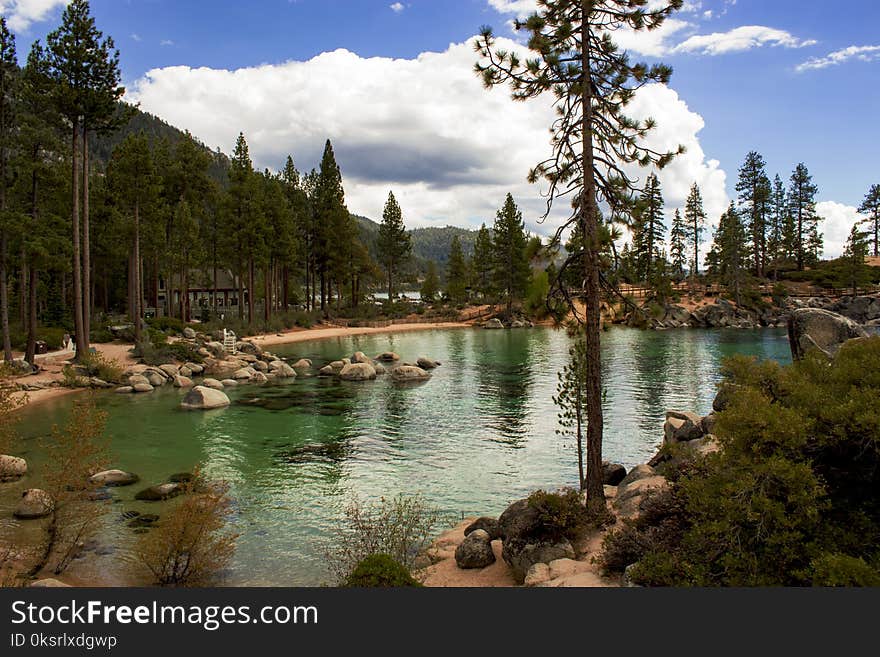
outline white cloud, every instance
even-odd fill
[[[404,5],[400,2],[396,2],[390,5],[390,9],[396,13],[400,13],[401,12],[405,9],[405,5]]]
[[[507,89],[485,90],[472,71],[475,56],[471,43],[453,44],[445,52],[426,52],[413,59],[363,58],[345,50],[324,53],[306,62],[295,61],[231,71],[179,66],[152,70],[133,85],[129,100],[140,102],[143,109],[190,131],[211,146],[230,151],[240,130],[246,134],[256,166],[278,168],[290,152],[301,170],[318,164],[325,139],[331,137],[344,177],[348,207],[354,212],[378,218],[389,189],[393,189],[405,212],[408,225],[475,225],[491,221],[509,191],[523,208],[529,227],[545,234],[556,228],[553,221],[540,228],[536,223],[544,205],[539,186],[526,183],[527,171],[550,154],[548,127],[554,117],[549,97],[524,103],[512,102]],[[701,183],[710,213],[717,215],[726,207],[725,174],[716,161],[706,159],[697,137],[704,123],[672,90],[655,84],[640,91],[632,106],[634,116],[651,114],[659,122],[649,144],[657,148],[673,148],[682,142],[690,150],[660,174],[669,205],[681,206],[693,181]],[[501,48],[519,48],[510,40],[499,39]],[[564,201],[558,211],[567,215]]]
[[[825,258],[835,258],[841,255],[852,228],[857,221],[861,221],[865,217],[857,212],[857,208],[832,201],[817,202],[816,209],[817,215],[825,220],[820,223],[820,231],[824,233],[825,253]]]
[[[693,28],[692,23],[675,18],[669,18],[658,28],[650,31],[644,30],[637,31],[627,28],[622,28],[613,32],[612,37],[615,43],[621,48],[627,51],[650,57],[659,57],[669,54],[672,50],[669,42],[677,33]]]
[[[880,45],[872,46],[852,46],[839,50],[833,52],[823,57],[813,57],[796,67],[796,71],[801,72],[810,70],[823,69],[832,66],[841,64],[853,59],[864,62],[874,61],[880,59]]]
[[[537,8],[537,4],[535,0],[487,0],[490,6],[500,13],[507,14],[515,14],[519,18],[524,18],[535,12]]]
[[[172,46],[174,45],[174,41],[169,39],[165,39],[165,40],[160,41],[160,46],[165,47]]]
[[[54,10],[66,6],[70,0],[0,0],[0,15],[6,16],[8,25],[13,32],[26,31],[32,23],[39,22],[47,19]]]
[[[789,48],[798,48],[815,45],[816,41],[812,40],[802,40],[783,30],[762,26],[742,26],[726,32],[718,32],[706,35],[697,35],[690,37],[670,50],[673,53],[696,53],[708,55],[719,55],[748,50],[768,45]]]
[[[142,37],[138,34],[133,32],[130,36],[132,40],[136,42],[140,42],[142,41]]]

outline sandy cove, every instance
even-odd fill
[[[386,334],[439,329],[470,328],[473,324],[462,322],[438,322],[428,323],[395,324],[384,327],[354,327],[324,326],[308,329],[296,329],[280,333],[267,334],[247,337],[242,339],[253,342],[263,348],[303,342],[372,334]],[[37,355],[36,360],[43,370],[35,374],[14,379],[17,384],[50,384],[54,382],[60,383],[63,379],[62,369],[75,354],[71,351],[59,351],[44,355]],[[116,342],[112,343],[91,345],[96,351],[109,360],[115,360],[124,368],[137,364],[137,360],[131,355],[132,344]],[[19,399],[25,399],[28,406],[41,403],[82,391],[78,389],[59,387],[50,387],[44,389],[25,392],[15,392],[12,397]],[[22,358],[23,354],[17,353],[15,358]]]

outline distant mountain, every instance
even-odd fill
[[[426,272],[428,262],[432,260],[437,263],[438,273],[443,276],[449,257],[453,237],[458,236],[465,256],[470,258],[473,254],[477,231],[451,226],[441,227],[418,228],[409,230],[412,242],[413,253],[412,264],[416,274],[420,275]],[[364,216],[352,215],[358,221],[360,236],[374,258],[378,258],[378,250],[376,246],[380,224]]]
[[[188,133],[173,126],[158,117],[142,111],[135,107],[122,103],[120,109],[126,108],[134,112],[128,123],[119,129],[108,135],[90,135],[90,155],[93,162],[102,168],[107,164],[114,149],[130,135],[137,134],[143,132],[151,142],[162,139],[167,140],[172,146],[178,142],[186,138]],[[197,140],[196,141],[205,151],[211,155],[212,163],[209,169],[209,175],[220,184],[225,186],[227,179],[227,172],[230,162],[228,156],[218,150],[214,151]]]

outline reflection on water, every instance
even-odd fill
[[[423,493],[431,503],[453,514],[498,514],[512,500],[534,489],[576,484],[577,463],[571,442],[556,435],[556,411],[552,403],[559,369],[567,362],[568,339],[563,331],[536,329],[517,331],[450,330],[336,339],[275,349],[281,355],[324,363],[360,350],[372,355],[391,349],[410,362],[423,355],[443,361],[429,382],[414,386],[397,386],[386,376],[372,382],[354,383],[304,376],[288,384],[236,389],[231,408],[205,413],[186,413],[176,410],[182,393],[168,389],[144,396],[103,395],[99,403],[108,411],[114,466],[138,472],[145,487],[202,462],[210,476],[229,480],[236,500],[235,524],[241,536],[229,583],[259,585],[314,585],[326,581],[321,554],[329,533],[354,495],[366,500],[401,493]],[[784,331],[644,332],[621,329],[603,333],[603,369],[605,380],[605,457],[631,466],[650,458],[659,443],[665,410],[672,408],[709,412],[722,358],[738,352],[786,361],[790,358]],[[76,562],[71,573],[105,582],[128,582],[122,557],[129,551],[134,531],[121,521],[123,511],[162,514],[166,504],[134,501],[139,486],[113,490],[116,503],[102,540],[115,553],[85,563]],[[34,440],[65,419],[71,400],[66,398],[24,411],[25,448],[34,473],[23,482],[0,485],[0,518],[5,526],[20,531],[9,515],[22,488],[39,485],[40,458]]]

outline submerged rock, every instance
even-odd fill
[[[41,489],[29,489],[23,492],[18,504],[13,512],[14,517],[21,519],[37,519],[45,517],[51,514],[55,508],[55,501],[49,493]]]
[[[500,319],[494,318],[487,321],[483,324],[483,329],[495,329],[495,330],[504,328],[504,326]]]
[[[373,361],[362,351],[358,351],[351,357],[351,362],[355,364],[372,364]]]
[[[395,362],[400,360],[400,356],[394,352],[385,352],[376,356],[376,360],[384,362]]]
[[[432,359],[424,357],[420,357],[417,361],[417,366],[425,370],[434,369],[440,366],[441,363]]]
[[[147,488],[138,492],[135,496],[135,500],[146,501],[163,501],[174,497],[184,492],[184,485],[180,483],[165,483]]]
[[[312,368],[312,361],[308,359],[300,359],[293,365],[293,369],[297,370],[308,369]]]
[[[114,487],[122,487],[134,484],[139,481],[139,476],[135,474],[117,469],[103,471],[95,474],[90,477],[90,483],[101,486]]]
[[[222,391],[224,388],[224,384],[216,379],[211,378],[207,378],[202,381],[202,386],[212,389]]]
[[[230,399],[224,392],[203,386],[196,386],[186,394],[180,405],[183,410],[207,410],[221,408],[231,405]]]

